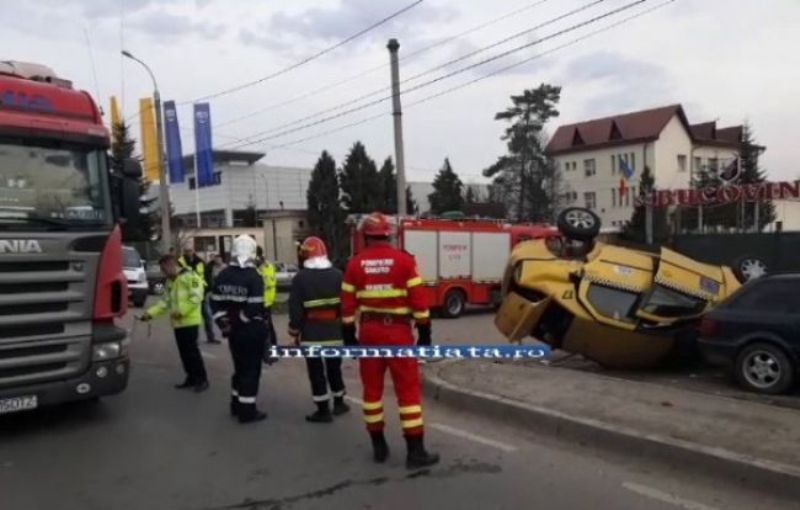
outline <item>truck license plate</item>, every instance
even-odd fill
[[[38,399],[36,395],[31,396],[26,396],[0,399],[0,414],[11,413],[26,410],[36,409],[38,405]]]

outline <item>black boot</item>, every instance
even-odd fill
[[[333,413],[336,417],[347,413],[351,410],[348,404],[346,404],[343,397],[334,397]]]
[[[175,383],[174,388],[179,389],[191,389],[195,387],[196,383],[191,380],[192,379],[186,378],[183,383],[176,384]]]
[[[267,414],[255,408],[252,410],[246,411],[240,408],[240,411],[238,417],[239,422],[243,424],[257,422],[265,420],[267,418]]]
[[[382,463],[386,461],[389,455],[389,448],[383,432],[371,432],[370,434],[373,450],[373,457],[376,463]]]
[[[439,455],[434,453],[430,453],[425,450],[423,439],[423,436],[419,435],[420,436],[407,436],[405,437],[407,445],[407,456],[406,465],[407,469],[418,469],[431,466],[437,464],[439,461]]]
[[[333,421],[328,401],[323,402],[317,402],[317,410],[313,413],[305,417],[306,421],[316,423],[329,423]]]

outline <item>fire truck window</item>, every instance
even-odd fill
[[[632,315],[632,311],[638,297],[638,294],[631,292],[600,285],[592,284],[589,288],[587,296],[588,300],[597,312],[606,317],[625,322],[633,322]]]

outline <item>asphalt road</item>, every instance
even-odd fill
[[[264,371],[259,405],[271,414],[266,422],[242,426],[227,416],[229,360],[225,345],[202,345],[213,387],[203,395],[174,390],[172,384],[182,379],[170,329],[157,322],[148,338],[146,326],[137,326],[132,351],[134,363],[128,391],[95,404],[71,405],[0,418],[0,510],[56,509],[274,509],[488,509],[517,508],[714,509],[791,508],[765,494],[732,481],[704,477],[681,468],[650,464],[647,459],[614,457],[576,445],[565,444],[429,402],[424,406],[429,448],[443,454],[440,466],[412,474],[403,467],[404,449],[395,412],[387,405],[388,431],[393,456],[386,465],[373,465],[356,400],[360,393],[355,364],[348,360],[345,368],[354,410],[330,425],[307,424],[302,417],[313,409],[303,363],[286,359]],[[439,337],[450,343],[460,343],[461,328],[491,323],[491,316],[478,314],[454,321],[435,321]],[[284,318],[278,318],[278,331],[285,331]]]

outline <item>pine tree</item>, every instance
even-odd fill
[[[430,203],[431,213],[436,215],[451,211],[459,211],[463,210],[464,202],[462,191],[463,185],[459,177],[453,170],[448,158],[445,158],[444,163],[442,167],[434,179],[433,184],[434,192],[428,196]]]
[[[143,174],[139,181],[140,202],[142,210],[138,224],[134,226],[123,223],[121,227],[124,242],[144,242],[155,240],[158,234],[156,227],[159,223],[159,213],[152,208],[155,198],[149,198],[150,183]],[[124,123],[114,124],[112,131],[111,158],[111,167],[114,173],[120,175],[124,174],[125,161],[132,158],[135,150],[135,141],[130,137],[128,125]]]
[[[646,206],[635,207],[631,220],[627,222],[623,230],[622,235],[623,239],[641,244],[647,243],[646,228]],[[666,209],[653,207],[653,242],[657,245],[663,244],[668,239],[669,231]],[[643,199],[652,193],[656,192],[654,177],[649,167],[645,166],[639,182],[638,197]]]
[[[483,173],[487,177],[495,177],[496,191],[502,194],[501,201],[509,205],[519,221],[546,221],[552,218],[557,207],[558,190],[556,185],[558,181],[556,167],[544,150],[546,143],[543,129],[549,119],[560,116],[556,107],[560,99],[561,87],[543,84],[536,88],[524,90],[522,94],[511,96],[512,106],[495,115],[495,119],[508,121],[512,124],[506,129],[502,139],[507,142],[508,154],[500,157],[496,163],[485,169]]]
[[[412,215],[418,215],[419,211],[418,205],[415,200],[412,193],[411,189],[408,185],[406,188],[406,208],[407,214]]]
[[[743,131],[742,146],[740,153],[741,163],[741,170],[740,183],[745,184],[753,184],[762,183],[767,181],[766,171],[762,170],[759,165],[759,157],[764,148],[757,146],[750,124],[745,124]],[[745,203],[742,229],[747,230],[756,228],[759,232],[776,219],[775,204],[770,200],[764,200],[753,203]],[[758,207],[758,224],[756,227],[756,207]]]
[[[379,172],[380,187],[381,193],[381,207],[378,209],[386,214],[393,214],[397,213],[397,178],[391,157],[387,157]]]
[[[364,213],[370,213],[382,207],[382,193],[380,193],[380,178],[374,161],[368,155],[364,146],[361,142],[356,142],[351,149],[339,174],[339,178],[342,194],[342,202],[349,214]]]
[[[331,260],[337,265],[341,265],[348,254],[344,252],[347,245],[345,238],[344,215],[340,206],[340,193],[335,161],[327,151],[323,151],[313,170],[307,191],[307,216],[310,232],[324,240],[328,248]]]

